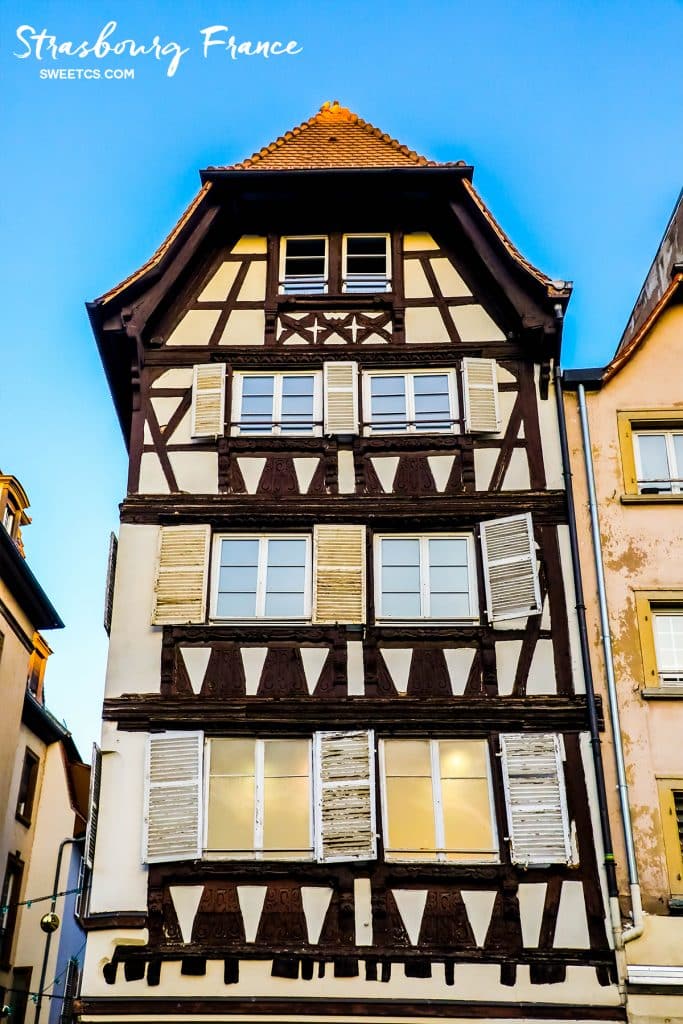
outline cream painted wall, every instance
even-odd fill
[[[2,697],[2,712],[0,716],[0,809],[8,807],[11,784],[15,769],[16,755],[16,738],[19,731],[28,669],[29,653],[16,634],[13,626],[0,610],[0,631],[5,636],[0,661],[0,693]],[[0,607],[5,606],[29,638],[34,634],[33,626],[18,605],[6,585],[0,579]],[[5,826],[0,816],[0,865],[5,865],[9,848]]]

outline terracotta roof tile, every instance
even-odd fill
[[[454,166],[428,160],[362,119],[336,101],[324,103],[314,116],[289,131],[245,160],[232,165],[212,169],[300,170],[311,169],[435,166]]]

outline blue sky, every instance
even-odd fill
[[[107,545],[125,489],[126,455],[83,305],[143,263],[197,191],[199,167],[240,159],[314,113],[323,101],[334,98],[428,157],[474,163],[476,187],[523,253],[550,275],[576,282],[565,330],[564,366],[600,365],[610,358],[683,182],[683,106],[680,43],[683,33],[683,0],[526,0],[517,4],[496,0],[480,5],[454,0],[304,3],[300,1],[211,3],[114,0],[32,2],[5,0],[0,12],[0,87],[3,93],[0,219],[4,236],[0,392],[3,422],[0,468],[19,476],[30,496],[34,523],[24,533],[29,561],[68,626],[47,636],[54,649],[46,683],[49,705],[71,727],[84,755],[98,732],[107,642],[101,623]],[[118,22],[109,42],[130,38],[147,47],[155,36],[189,49],[172,78],[166,75],[168,59],[138,58],[16,58],[27,50],[14,33],[23,24],[70,42],[92,41],[109,20]],[[296,56],[232,58],[218,46],[203,57],[201,28],[226,23],[238,40],[296,40],[303,49]],[[135,68],[135,80],[43,80],[39,70],[46,68]]]

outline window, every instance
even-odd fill
[[[683,609],[676,611],[656,611],[653,615],[653,627],[658,674],[660,684],[683,686]]]
[[[683,493],[683,430],[675,431],[671,430],[661,431],[648,430],[638,432],[633,435],[635,451],[638,490],[640,494]]]
[[[474,558],[472,537],[468,535],[436,535],[424,536],[380,536],[376,541],[375,576],[377,583],[377,619],[413,620],[418,619],[453,620],[470,619],[477,617],[477,604],[474,588]]]
[[[0,945],[0,968],[5,970],[9,969],[17,912],[17,903],[19,899],[24,865],[21,859],[17,856],[9,854],[7,862],[6,870],[0,895]]]
[[[485,740],[435,740],[393,739],[382,742],[384,793],[384,830],[385,850],[388,858],[405,860],[474,861],[498,861],[499,857],[493,808],[488,749]]]
[[[241,434],[321,435],[322,406],[320,374],[279,374],[235,374],[235,414],[234,433]]]
[[[258,537],[254,536],[222,536],[216,543],[213,578],[217,581],[213,614],[215,618],[245,619],[259,617],[279,619],[305,619],[311,615],[311,544],[309,536]]]
[[[12,537],[14,536],[14,528],[16,517],[16,511],[7,503],[4,510],[2,523],[8,534]]]
[[[283,238],[281,246],[280,292],[286,294],[313,293],[318,294],[327,292],[328,239],[324,236],[311,236],[309,237],[293,237]]]
[[[275,859],[303,859],[313,857],[311,778],[311,742],[307,739],[221,739],[210,740],[205,849],[212,855],[237,858],[254,855]]]
[[[657,778],[663,834],[671,897],[678,898],[677,903],[680,904],[680,899],[683,895],[683,778]]]
[[[38,756],[26,747],[16,808],[16,818],[26,826],[30,825],[36,789],[40,761]]]
[[[683,695],[683,590],[677,591],[636,591],[635,598],[643,666],[643,696],[650,697]]]
[[[454,369],[438,373],[426,372],[400,373],[370,373],[365,376],[364,401],[367,433],[408,432],[454,432],[458,430],[458,405]]]
[[[343,236],[343,291],[349,293],[382,292],[391,288],[388,250],[389,236],[384,234],[378,235],[367,235],[353,234]]]

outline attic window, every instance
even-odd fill
[[[327,292],[328,239],[324,236],[314,236],[310,237],[284,237],[281,252],[280,292],[287,294],[318,294]]]
[[[388,247],[389,235],[366,235],[354,234],[343,236],[343,291],[349,293],[383,292],[390,290],[390,281]]]

